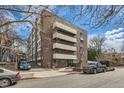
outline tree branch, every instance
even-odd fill
[[[27,22],[31,24],[33,26],[34,26],[32,22],[29,20],[17,20],[15,21],[9,21],[5,23],[0,25],[0,28],[6,25],[13,24],[11,23],[16,23]]]
[[[9,11],[13,11],[22,13],[31,14],[35,14],[40,15],[40,13],[28,11],[20,10],[7,8],[0,8],[0,10],[4,11],[2,10]]]

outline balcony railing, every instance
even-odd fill
[[[53,34],[53,38],[57,38],[71,42],[76,43],[77,41],[75,37],[71,37],[66,35],[61,34],[61,33],[56,32]]]
[[[75,46],[71,46],[63,44],[58,43],[54,43],[53,45],[53,49],[57,48],[60,49],[68,50],[73,51],[77,51],[77,48]]]
[[[77,56],[76,55],[72,55],[64,54],[54,53],[53,55],[53,59],[71,59],[76,60],[77,58]]]
[[[53,26],[54,29],[56,27],[68,32],[73,34],[77,34],[77,31],[74,29],[59,22],[55,22]]]

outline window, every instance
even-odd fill
[[[80,53],[83,53],[83,49],[84,48],[80,47]]]
[[[38,31],[37,35],[39,40],[40,39],[41,39],[40,35],[40,31]]]
[[[38,47],[40,47],[40,43],[41,43],[39,39],[37,43]]]
[[[80,40],[83,40],[83,33],[80,33]]]
[[[99,66],[103,65],[102,64],[98,62],[97,65]]]
[[[1,69],[0,68],[0,73],[3,73],[5,71]]]

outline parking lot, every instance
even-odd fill
[[[120,88],[120,87],[124,88],[124,68],[116,68],[116,70],[114,71],[107,72],[103,73],[93,74],[76,74],[66,75],[62,76],[52,77],[37,79],[33,79],[23,80],[19,81],[16,85],[10,86],[11,87],[16,88],[14,87],[19,88],[112,88],[110,87]]]

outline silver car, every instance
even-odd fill
[[[0,67],[0,87],[6,87],[11,85],[17,82],[20,78],[20,73],[19,72],[15,72],[10,70],[8,70],[4,68]]]

